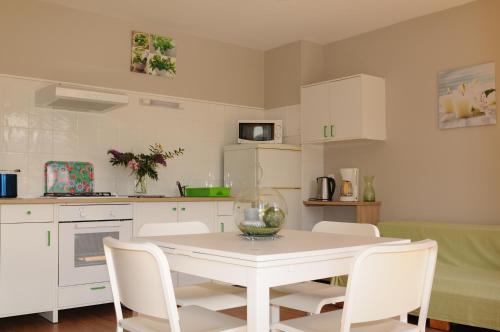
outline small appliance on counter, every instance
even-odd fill
[[[331,201],[333,197],[335,191],[336,183],[334,177],[328,176],[324,176],[316,178],[317,188],[317,196],[313,198],[309,199],[311,200],[318,201]]]
[[[359,168],[341,168],[340,171],[342,182],[340,192],[340,201],[359,201]]]
[[[0,198],[17,198],[17,173],[20,173],[21,171],[19,168],[14,170],[0,170]]]
[[[64,198],[65,197],[114,197],[118,195],[110,192],[94,192],[94,168],[92,164],[87,162],[71,161],[47,161],[45,164],[45,190],[44,197]]]
[[[238,123],[239,132],[238,133],[238,144],[243,143],[260,143],[281,144],[282,142],[283,131],[282,120],[239,120]]]

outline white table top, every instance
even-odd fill
[[[338,254],[356,251],[372,245],[385,244],[405,243],[409,240],[345,235],[292,230],[281,230],[282,238],[274,240],[267,239],[263,240],[248,240],[243,238],[237,233],[216,233],[135,238],[144,241],[151,242],[165,249],[172,249],[180,252],[206,254],[233,259],[255,262],[266,262],[280,260],[303,258],[332,254]]]

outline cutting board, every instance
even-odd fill
[[[92,163],[75,161],[49,161],[45,163],[45,193],[88,193],[94,191],[94,168]]]

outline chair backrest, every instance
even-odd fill
[[[334,233],[350,235],[368,236],[379,237],[380,235],[378,228],[375,225],[349,222],[322,221],[314,225],[312,231],[315,232]]]
[[[146,223],[140,228],[137,235],[141,237],[156,236],[175,235],[196,234],[209,233],[210,231],[207,225],[201,222],[194,221],[192,222],[175,222],[153,223]]]
[[[167,260],[165,255],[160,248],[150,243],[130,243],[119,241],[108,236],[103,241],[112,290],[116,314],[118,323],[123,317],[120,302],[133,311],[150,316],[169,320],[172,332],[180,332],[179,319],[172,281]]]
[[[431,239],[409,244],[375,246],[365,250],[356,257],[348,281],[343,312],[341,332],[350,331],[350,324],[373,321],[395,317],[402,317],[415,309],[420,308],[419,320],[418,324],[420,332],[425,332],[425,326],[437,255],[437,243]]]

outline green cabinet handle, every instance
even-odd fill
[[[98,290],[102,290],[106,288],[106,286],[98,286],[94,287],[91,287],[90,290],[94,291]]]
[[[335,130],[334,131],[335,127],[335,124],[331,124],[333,125],[330,125],[330,137],[334,137],[335,136],[334,132]]]
[[[51,230],[47,231],[47,246],[50,247],[51,245],[51,231],[49,231]]]
[[[224,224],[222,221],[220,224],[220,232],[224,232]]]
[[[323,134],[326,139],[327,136],[327,132],[326,134],[327,127],[325,124],[323,127]]]
[[[177,209],[178,208],[174,207],[173,206],[172,211],[176,211]]]
[[[27,210],[26,213],[27,215],[31,215],[32,214],[31,210]]]
[[[186,209],[187,208],[183,207],[182,206],[181,211],[185,211]]]

